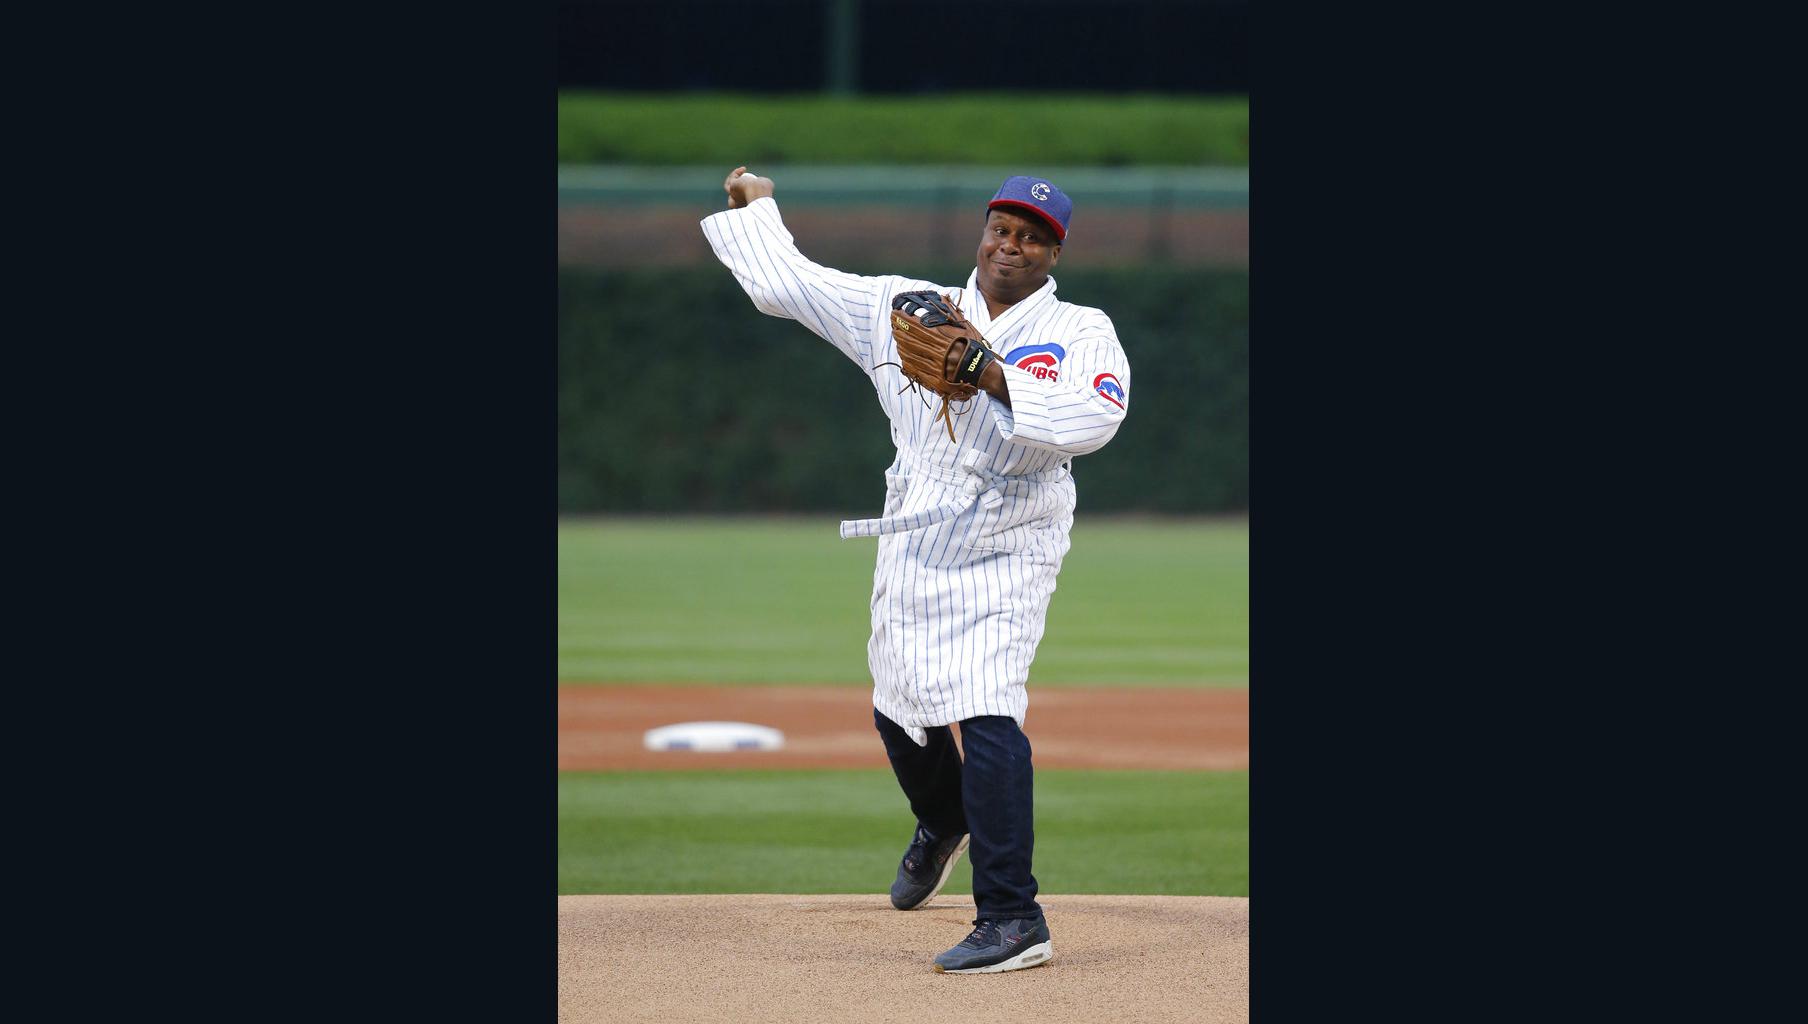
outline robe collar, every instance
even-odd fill
[[[994,320],[990,315],[989,308],[977,284],[977,268],[970,274],[962,304],[967,317],[987,340],[995,345],[1001,343],[1006,334],[1025,322],[1031,312],[1045,303],[1052,301],[1056,286],[1055,279],[1051,275],[1038,290],[1008,308]]]

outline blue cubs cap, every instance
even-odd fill
[[[1046,220],[1056,233],[1059,240],[1064,241],[1072,210],[1072,203],[1068,196],[1046,179],[1027,176],[1013,176],[1006,180],[988,204],[988,210],[1002,207],[1026,210]]]

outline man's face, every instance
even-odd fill
[[[995,297],[1008,296],[1023,297],[1041,287],[1058,260],[1060,244],[1051,227],[1038,217],[998,208],[989,211],[976,258],[978,280],[982,289]]]

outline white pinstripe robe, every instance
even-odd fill
[[[978,289],[976,270],[961,290],[895,276],[863,277],[821,267],[799,253],[772,197],[763,197],[743,208],[719,212],[701,221],[713,251],[764,314],[795,320],[834,345],[867,373],[890,424],[897,455],[885,472],[884,519],[843,523],[843,536],[879,536],[868,650],[875,707],[924,744],[924,729],[980,715],[1010,715],[1022,726],[1027,710],[1026,681],[1069,539],[1075,503],[1071,458],[1097,450],[1110,440],[1126,415],[1131,372],[1112,325],[1103,311],[1056,300],[1054,278],[993,320]],[[1004,359],[1010,407],[981,392],[964,416],[954,416],[954,443],[936,412],[940,398],[899,391],[905,382],[895,364],[898,358],[889,320],[891,298],[900,292],[927,289],[950,296]]]

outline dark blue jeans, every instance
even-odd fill
[[[874,717],[896,777],[919,823],[938,837],[966,832],[971,835],[969,852],[978,917],[990,919],[1036,918],[1042,915],[1035,898],[1039,888],[1031,871],[1033,844],[1033,778],[1030,743],[1014,719],[1007,716],[982,716],[961,721],[961,756],[948,726],[927,727],[928,746],[919,748],[902,728],[875,710]]]

